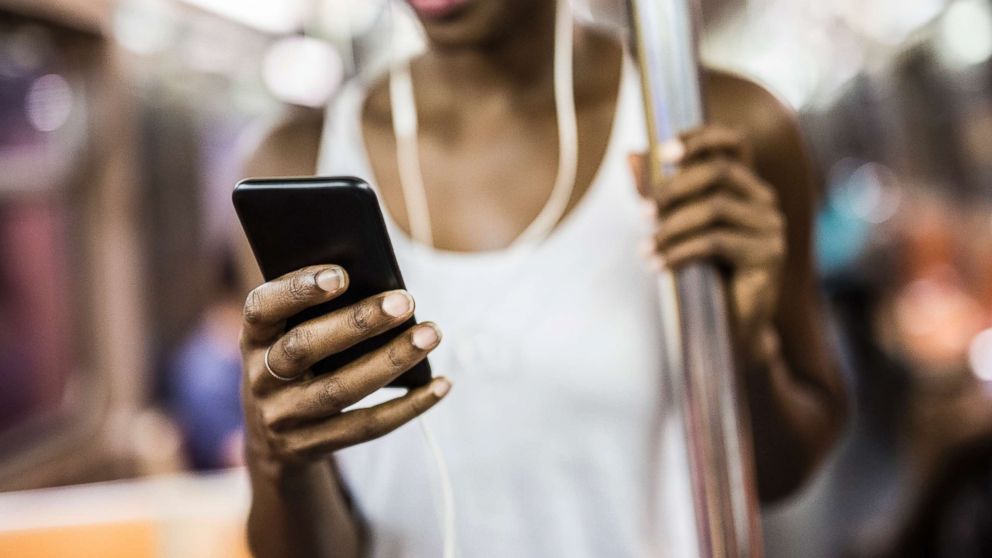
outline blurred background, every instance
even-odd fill
[[[240,457],[237,337],[244,286],[237,271],[241,240],[229,198],[245,157],[272,125],[291,111],[323,107],[346,79],[382,65],[393,29],[413,49],[420,39],[413,21],[388,17],[382,0],[0,0],[0,556],[244,556],[242,524],[249,497]],[[843,440],[820,475],[798,497],[764,511],[768,556],[928,556],[929,545],[960,549],[953,556],[985,556],[964,531],[976,514],[992,517],[992,58],[992,0],[704,0],[704,58],[710,65],[746,75],[766,85],[797,111],[820,171],[817,254],[823,289],[831,310],[833,338],[851,390],[853,417]],[[580,16],[622,32],[626,15],[621,0],[574,0]]]

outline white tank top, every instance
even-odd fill
[[[581,201],[539,247],[463,254],[415,246],[382,207],[408,291],[416,298],[418,319],[436,321],[445,337],[429,358],[435,374],[453,379],[452,393],[426,415],[447,462],[454,491],[458,556],[464,558],[587,558],[695,555],[692,510],[689,504],[689,477],[679,422],[665,410],[662,376],[662,337],[655,278],[636,251],[640,241],[649,236],[650,224],[644,219],[627,154],[647,151],[637,72],[628,59],[624,70],[610,142],[598,173]],[[442,548],[437,472],[417,425],[410,423],[381,439],[338,452],[341,475],[369,529],[374,558],[440,557]],[[376,187],[362,136],[361,115],[366,88],[353,79],[329,107],[318,165],[320,175],[357,175]],[[375,404],[400,394],[389,388],[367,398],[359,406]]]

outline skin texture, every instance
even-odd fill
[[[729,269],[738,345],[752,418],[760,495],[765,502],[782,497],[799,487],[827,452],[841,427],[845,403],[840,381],[825,347],[811,258],[811,230],[814,189],[811,170],[794,120],[776,99],[751,82],[713,72],[706,77],[711,126],[686,134],[678,174],[656,189],[643,185],[660,226],[646,248],[672,266],[697,259],[716,259]],[[347,273],[328,262],[258,287],[247,297],[242,337],[247,460],[254,490],[248,537],[256,556],[360,556],[367,542],[334,471],[333,451],[383,435],[427,410],[451,387],[445,378],[372,410],[341,413],[341,409],[382,385],[426,356],[440,341],[434,324],[417,325],[389,346],[332,375],[289,382],[274,380],[265,369],[265,352],[270,345],[269,364],[282,376],[298,376],[321,357],[403,322],[413,305],[394,317],[387,312],[386,293],[282,333],[284,318],[347,289]],[[446,250],[474,251],[505,247],[538,213],[549,195],[557,168],[557,136],[551,79],[554,6],[550,0],[471,0],[457,16],[440,21],[422,20],[433,47],[411,64],[421,129],[418,140],[437,246]],[[582,27],[576,29],[575,80],[580,152],[576,186],[569,209],[587,192],[608,144],[620,76],[621,47],[614,39]],[[321,125],[321,113],[299,111],[270,134],[246,170],[251,176],[287,176],[313,174]],[[370,90],[362,116],[364,139],[386,206],[401,227],[408,229],[395,163],[387,84],[383,81]],[[644,164],[635,153],[631,160],[636,173]]]

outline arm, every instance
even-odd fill
[[[305,556],[322,556],[346,558],[356,558],[361,555],[362,544],[359,521],[354,517],[330,461],[295,465],[283,464],[249,448],[246,455],[252,490],[252,503],[248,521],[248,541],[253,555],[261,557]]]
[[[815,202],[818,192],[814,172],[794,115],[769,93],[753,83],[729,76],[715,76],[712,80],[714,95],[731,94],[737,101],[735,116],[721,115],[715,109],[713,115],[744,131],[753,146],[753,171],[774,190],[785,224],[785,252],[778,292],[778,303],[770,319],[752,339],[745,351],[745,383],[748,393],[760,494],[764,501],[777,500],[794,491],[810,476],[825,457],[841,432],[846,413],[846,398],[840,374],[826,344],[825,315],[814,271],[813,236]],[[729,101],[719,106],[733,107]]]
[[[357,558],[360,554],[359,522],[352,514],[347,498],[338,480],[332,459],[315,463],[286,465],[268,457],[264,448],[256,442],[261,436],[246,436],[246,461],[252,488],[252,504],[248,520],[249,547],[256,556],[339,556],[343,558]],[[246,164],[246,176],[296,176],[313,174],[316,164],[321,123],[319,113],[300,110],[291,114],[267,133]],[[244,283],[249,289],[261,283],[262,279],[243,235],[239,232],[235,237],[240,239],[240,260]],[[259,424],[246,424],[257,432],[264,427]],[[246,413],[246,421],[251,421],[256,413]],[[252,405],[253,401],[245,400],[245,407]],[[337,541],[337,552],[332,552]]]
[[[284,320],[306,308],[341,295],[348,287],[347,271],[331,264],[302,269],[254,288],[246,299],[241,338],[243,373],[242,397],[245,414],[246,461],[252,485],[252,504],[247,526],[249,545],[254,555],[262,557],[311,557],[358,558],[363,552],[363,525],[354,512],[334,466],[333,451],[382,436],[426,411],[445,395],[450,384],[443,377],[391,401],[367,409],[342,411],[422,360],[441,341],[435,326],[426,323],[414,327],[382,348],[330,374],[308,379],[300,377],[309,366],[326,356],[400,324],[413,312],[413,299],[403,292],[384,293],[303,323],[283,334]],[[295,176],[313,174],[321,125],[319,113],[299,113],[267,135],[246,170],[251,176]],[[261,280],[246,243],[242,252],[248,284],[257,285]],[[278,381],[266,370],[265,353],[271,347],[268,364],[282,376],[296,378],[289,382]]]
[[[812,258],[812,221],[815,187],[810,163],[793,116],[771,95],[753,83],[724,74],[710,74],[707,81],[707,100],[712,124],[683,135],[675,161],[680,171],[653,193],[660,218],[653,242],[662,264],[675,268],[691,260],[714,259],[728,266],[732,272],[728,286],[733,304],[735,337],[744,367],[742,373],[750,409],[760,497],[767,502],[786,496],[800,486],[822,460],[840,432],[846,410],[841,379],[825,345],[824,318],[817,291]]]
[[[254,494],[248,526],[250,547],[257,556],[302,556],[357,557],[362,549],[359,524],[347,501],[341,484],[331,468],[334,452],[384,436],[430,409],[447,394],[451,383],[440,377],[403,395],[372,407],[346,410],[423,360],[441,342],[437,326],[427,323],[412,326],[391,341],[330,373],[309,378],[304,376],[311,366],[322,359],[400,325],[412,316],[415,303],[409,294],[399,290],[382,293],[306,321],[284,332],[285,321],[302,311],[340,296],[349,289],[347,272],[337,265],[318,265],[299,269],[257,287],[246,298],[241,337],[245,418],[246,458]]]

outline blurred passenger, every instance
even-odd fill
[[[323,357],[404,322],[414,310],[413,298],[404,292],[385,293],[282,332],[285,318],[347,290],[347,271],[329,263],[296,271],[256,288],[246,301],[242,334],[247,456],[254,496],[249,525],[250,544],[257,556],[436,556],[442,544],[429,487],[435,480],[417,430],[403,426],[446,397],[454,379],[461,386],[427,417],[447,458],[458,512],[454,527],[461,556],[681,556],[692,552],[683,527],[692,522],[691,503],[656,491],[657,485],[685,489],[690,473],[666,464],[685,449],[676,431],[661,423],[662,339],[655,276],[638,255],[638,240],[659,267],[713,258],[729,271],[738,347],[751,410],[761,499],[771,501],[792,493],[823,459],[841,428],[844,410],[843,388],[826,348],[811,259],[812,178],[794,118],[772,95],[740,78],[715,72],[707,74],[711,125],[691,132],[665,150],[681,171],[647,202],[639,198],[637,180],[647,143],[636,71],[616,38],[600,30],[578,25],[571,43],[578,136],[578,166],[565,214],[536,242],[516,241],[544,212],[559,177],[560,107],[555,101],[556,7],[554,0],[409,0],[425,29],[430,49],[410,63],[412,83],[380,78],[352,83],[338,96],[325,121],[317,114],[296,117],[271,133],[248,169],[252,175],[351,174],[371,180],[381,196],[399,262],[422,317],[434,317],[447,330],[445,345],[435,324],[418,324],[379,351],[321,378],[302,379],[306,368]],[[430,353],[437,379],[396,399],[378,389]],[[421,127],[411,144],[394,135],[395,110],[412,109]],[[412,185],[423,180],[429,212],[406,204]],[[398,164],[397,149],[419,151],[418,165]],[[429,234],[410,229],[426,221]]]
[[[964,558],[992,556],[992,395],[987,384],[976,376],[969,360],[969,346],[979,333],[992,326],[992,300],[989,296],[990,272],[988,214],[984,206],[971,206],[959,200],[924,194],[913,200],[914,207],[893,225],[894,242],[901,247],[899,260],[901,281],[888,283],[893,292],[882,299],[888,314],[876,318],[876,323],[891,325],[879,333],[890,354],[912,373],[913,388],[909,400],[901,411],[902,425],[916,476],[912,511],[901,544],[891,556],[907,557]]]
[[[969,346],[978,334],[992,325],[992,298],[988,297],[992,265],[988,207],[948,196],[932,183],[921,188],[902,186],[899,195],[900,211],[863,234],[867,251],[830,270],[827,284],[836,315],[840,320],[857,378],[853,433],[833,479],[829,513],[851,531],[851,548],[835,549],[844,556],[983,556],[980,527],[985,513],[978,504],[988,496],[975,489],[981,482],[992,435],[992,394],[969,365]],[[832,230],[828,233],[844,240],[844,231]],[[848,235],[859,229],[844,222]],[[830,529],[830,525],[817,524],[813,529]],[[842,223],[836,218],[820,224]]]
[[[168,372],[169,391],[173,409],[184,435],[186,448],[193,466],[201,470],[234,466],[243,463],[242,425],[243,419],[240,398],[241,365],[238,347],[238,338],[241,316],[241,304],[234,263],[230,256],[217,259],[222,263],[216,291],[199,324],[179,347],[171,362]]]

